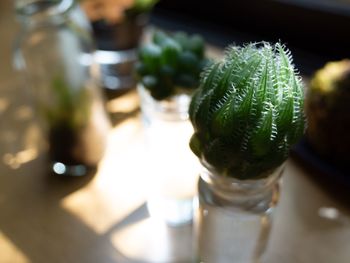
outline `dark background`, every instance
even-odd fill
[[[303,74],[309,75],[328,61],[349,57],[350,43],[350,4],[343,3],[339,0],[328,1],[324,0],[251,0],[240,1],[230,0],[201,1],[196,0],[161,0],[157,5],[150,20],[157,26],[172,30],[183,30],[193,33],[197,32],[203,35],[209,43],[224,47],[234,42],[238,44],[251,41],[280,41],[286,44],[294,55],[295,62]]]

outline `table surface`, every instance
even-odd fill
[[[152,170],[145,155],[143,126],[140,120],[138,95],[135,90],[107,103],[114,125],[108,137],[109,142],[105,156],[99,165],[97,173],[82,178],[66,178],[49,175],[46,169],[45,157],[31,143],[31,119],[34,115],[15,90],[8,90],[10,86],[4,79],[17,78],[10,68],[10,40],[16,27],[9,12],[11,4],[7,1],[0,1],[0,33],[7,40],[2,43],[1,57],[4,62],[0,64],[0,83],[5,83],[0,88],[0,133],[10,129],[9,135],[23,136],[24,132],[28,135],[17,152],[15,164],[6,154],[13,146],[2,140],[0,147],[0,263],[92,262],[160,262],[191,262],[194,256],[193,236],[192,225],[170,227],[150,218],[145,203],[152,184]],[[268,248],[263,262],[276,263],[350,263],[350,212],[348,207],[338,198],[315,180],[318,174],[302,167],[295,161],[290,159],[287,163],[283,176],[280,201],[275,216]],[[10,116],[5,114],[12,103],[15,116],[19,118],[13,121]]]

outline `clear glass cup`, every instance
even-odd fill
[[[152,217],[160,219],[169,225],[174,226],[180,225],[192,222],[193,214],[193,198],[196,192],[196,183],[198,179],[198,173],[199,169],[198,162],[188,146],[190,137],[194,131],[189,121],[188,109],[191,98],[191,94],[182,94],[176,95],[166,100],[158,101],[152,98],[148,91],[142,85],[138,86],[141,103],[142,118],[144,126],[148,168],[148,173],[153,186],[150,190],[149,198],[147,203],[149,211]]]
[[[259,263],[267,244],[272,221],[273,212],[279,198],[279,180],[283,171],[283,165],[271,172],[267,178],[252,180],[240,180],[217,174],[214,169],[208,169],[204,167],[200,175],[198,186],[198,211],[196,215],[196,224],[195,228],[198,250],[198,258],[199,262],[208,263],[216,262],[225,263],[233,262],[238,263]]]
[[[73,0],[16,0],[16,13],[21,25],[21,30],[18,35],[15,50],[15,63],[16,67],[25,79],[41,122],[48,144],[48,150],[53,172],[59,174],[79,176],[86,174],[90,169],[95,169],[104,153],[109,123],[104,107],[100,89],[98,85],[98,69],[95,65],[92,55],[94,51],[91,35],[82,21],[83,15]]]

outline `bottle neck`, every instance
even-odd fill
[[[256,202],[269,196],[272,198],[273,193],[283,172],[284,164],[275,169],[266,177],[259,179],[244,180],[240,180],[235,178],[224,176],[219,174],[214,170],[210,170],[203,166],[203,168],[200,174],[201,179],[202,183],[206,184],[213,194],[222,200],[227,200],[225,201],[230,202],[245,203],[247,199],[252,202]]]
[[[141,99],[142,104],[141,106],[143,111],[150,115],[154,115],[158,119],[165,121],[183,121],[188,120],[188,110],[191,99],[192,93],[184,93],[176,94],[166,99],[161,100],[157,100],[152,97],[150,92],[143,85],[139,85],[138,89]]]
[[[74,4],[74,0],[16,0],[15,4],[15,8],[17,16],[22,23],[27,26],[33,25],[44,24],[49,22],[53,22],[60,23],[64,21],[65,17],[64,15],[69,11]]]

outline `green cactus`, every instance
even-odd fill
[[[202,76],[200,87],[195,94],[190,104],[190,118],[195,131],[190,142],[191,149],[200,159],[205,166],[215,169],[219,174],[240,179],[253,179],[265,177],[286,159],[291,145],[297,142],[304,132],[305,120],[303,109],[304,98],[302,82],[292,63],[291,54],[281,43],[273,45],[263,42],[247,45],[243,47],[233,46],[228,48],[222,61],[208,67]]]
[[[180,92],[191,92],[198,87],[199,81],[200,73],[208,62],[204,55],[204,40],[198,35],[189,36],[182,32],[177,32],[171,36],[161,31],[156,31],[152,37],[152,42],[146,44],[139,49],[139,61],[136,66],[136,71],[140,81],[150,92],[151,96],[157,100],[162,100],[167,98]]]

